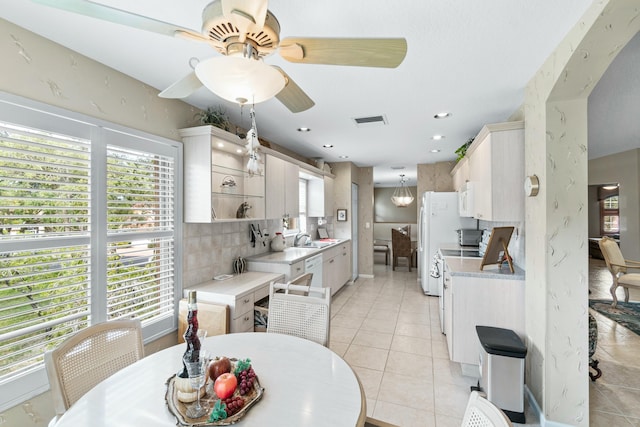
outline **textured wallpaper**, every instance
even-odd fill
[[[640,23],[639,1],[625,0],[595,1],[527,86],[524,109],[525,115],[525,171],[527,175],[537,174],[540,179],[541,189],[537,197],[527,198],[526,205],[526,319],[529,353],[527,357],[526,382],[542,409],[542,416],[548,422],[586,426],[589,422],[587,303],[588,288],[587,213],[587,100],[589,94],[617,53],[639,31]]]

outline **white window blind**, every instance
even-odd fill
[[[159,337],[175,329],[177,321],[175,314],[177,285],[181,269],[180,229],[181,219],[181,149],[179,143],[121,128],[73,113],[28,101],[22,106],[9,96],[0,94],[0,356],[0,412],[46,390],[48,385],[43,365],[43,354],[77,331],[98,322],[131,316],[142,320],[144,338]]]
[[[0,251],[0,355],[0,379],[21,375],[42,364],[44,350],[53,348],[70,335],[89,324],[90,271],[91,267],[89,236],[91,199],[90,186],[90,141],[0,123],[0,239],[9,250]]]
[[[175,276],[174,265],[174,233],[175,161],[171,157],[112,146],[107,147],[107,226],[108,230],[107,297],[107,320],[133,316],[143,321],[160,317],[173,317]]]

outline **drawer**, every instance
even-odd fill
[[[243,313],[239,318],[233,319],[231,323],[232,323],[231,332],[235,333],[242,332],[253,332],[254,328],[254,313],[253,306],[251,311]]]
[[[270,286],[268,285],[256,290],[254,293],[254,301],[256,302],[269,295],[269,292]]]
[[[290,272],[290,277],[287,278],[287,280],[291,280],[305,273],[304,261],[300,261],[291,265]]]
[[[242,296],[238,296],[235,304],[233,316],[234,319],[241,316],[243,314],[253,310],[254,302],[254,293],[252,292]]]

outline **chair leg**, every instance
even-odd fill
[[[625,286],[623,286],[624,291],[625,295],[625,302],[629,302],[629,288]]]
[[[610,292],[612,296],[613,301],[612,302],[612,306],[614,309],[617,305],[617,299],[616,292],[617,284],[614,280],[614,282],[610,289]]]
[[[387,249],[387,251],[385,253],[385,265],[389,265],[389,249]]]
[[[594,383],[598,378],[602,377],[602,372],[600,368],[598,368],[599,361],[594,359],[590,359],[589,366],[589,367],[595,371],[595,375],[590,372],[589,371],[589,376]]]

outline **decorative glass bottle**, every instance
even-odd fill
[[[198,327],[196,291],[189,291],[188,304],[187,327],[183,336],[186,344],[187,348],[182,358],[193,362],[198,361],[200,354],[200,350],[201,344],[198,335]],[[178,375],[182,378],[188,378],[188,372],[183,361],[183,371]]]

